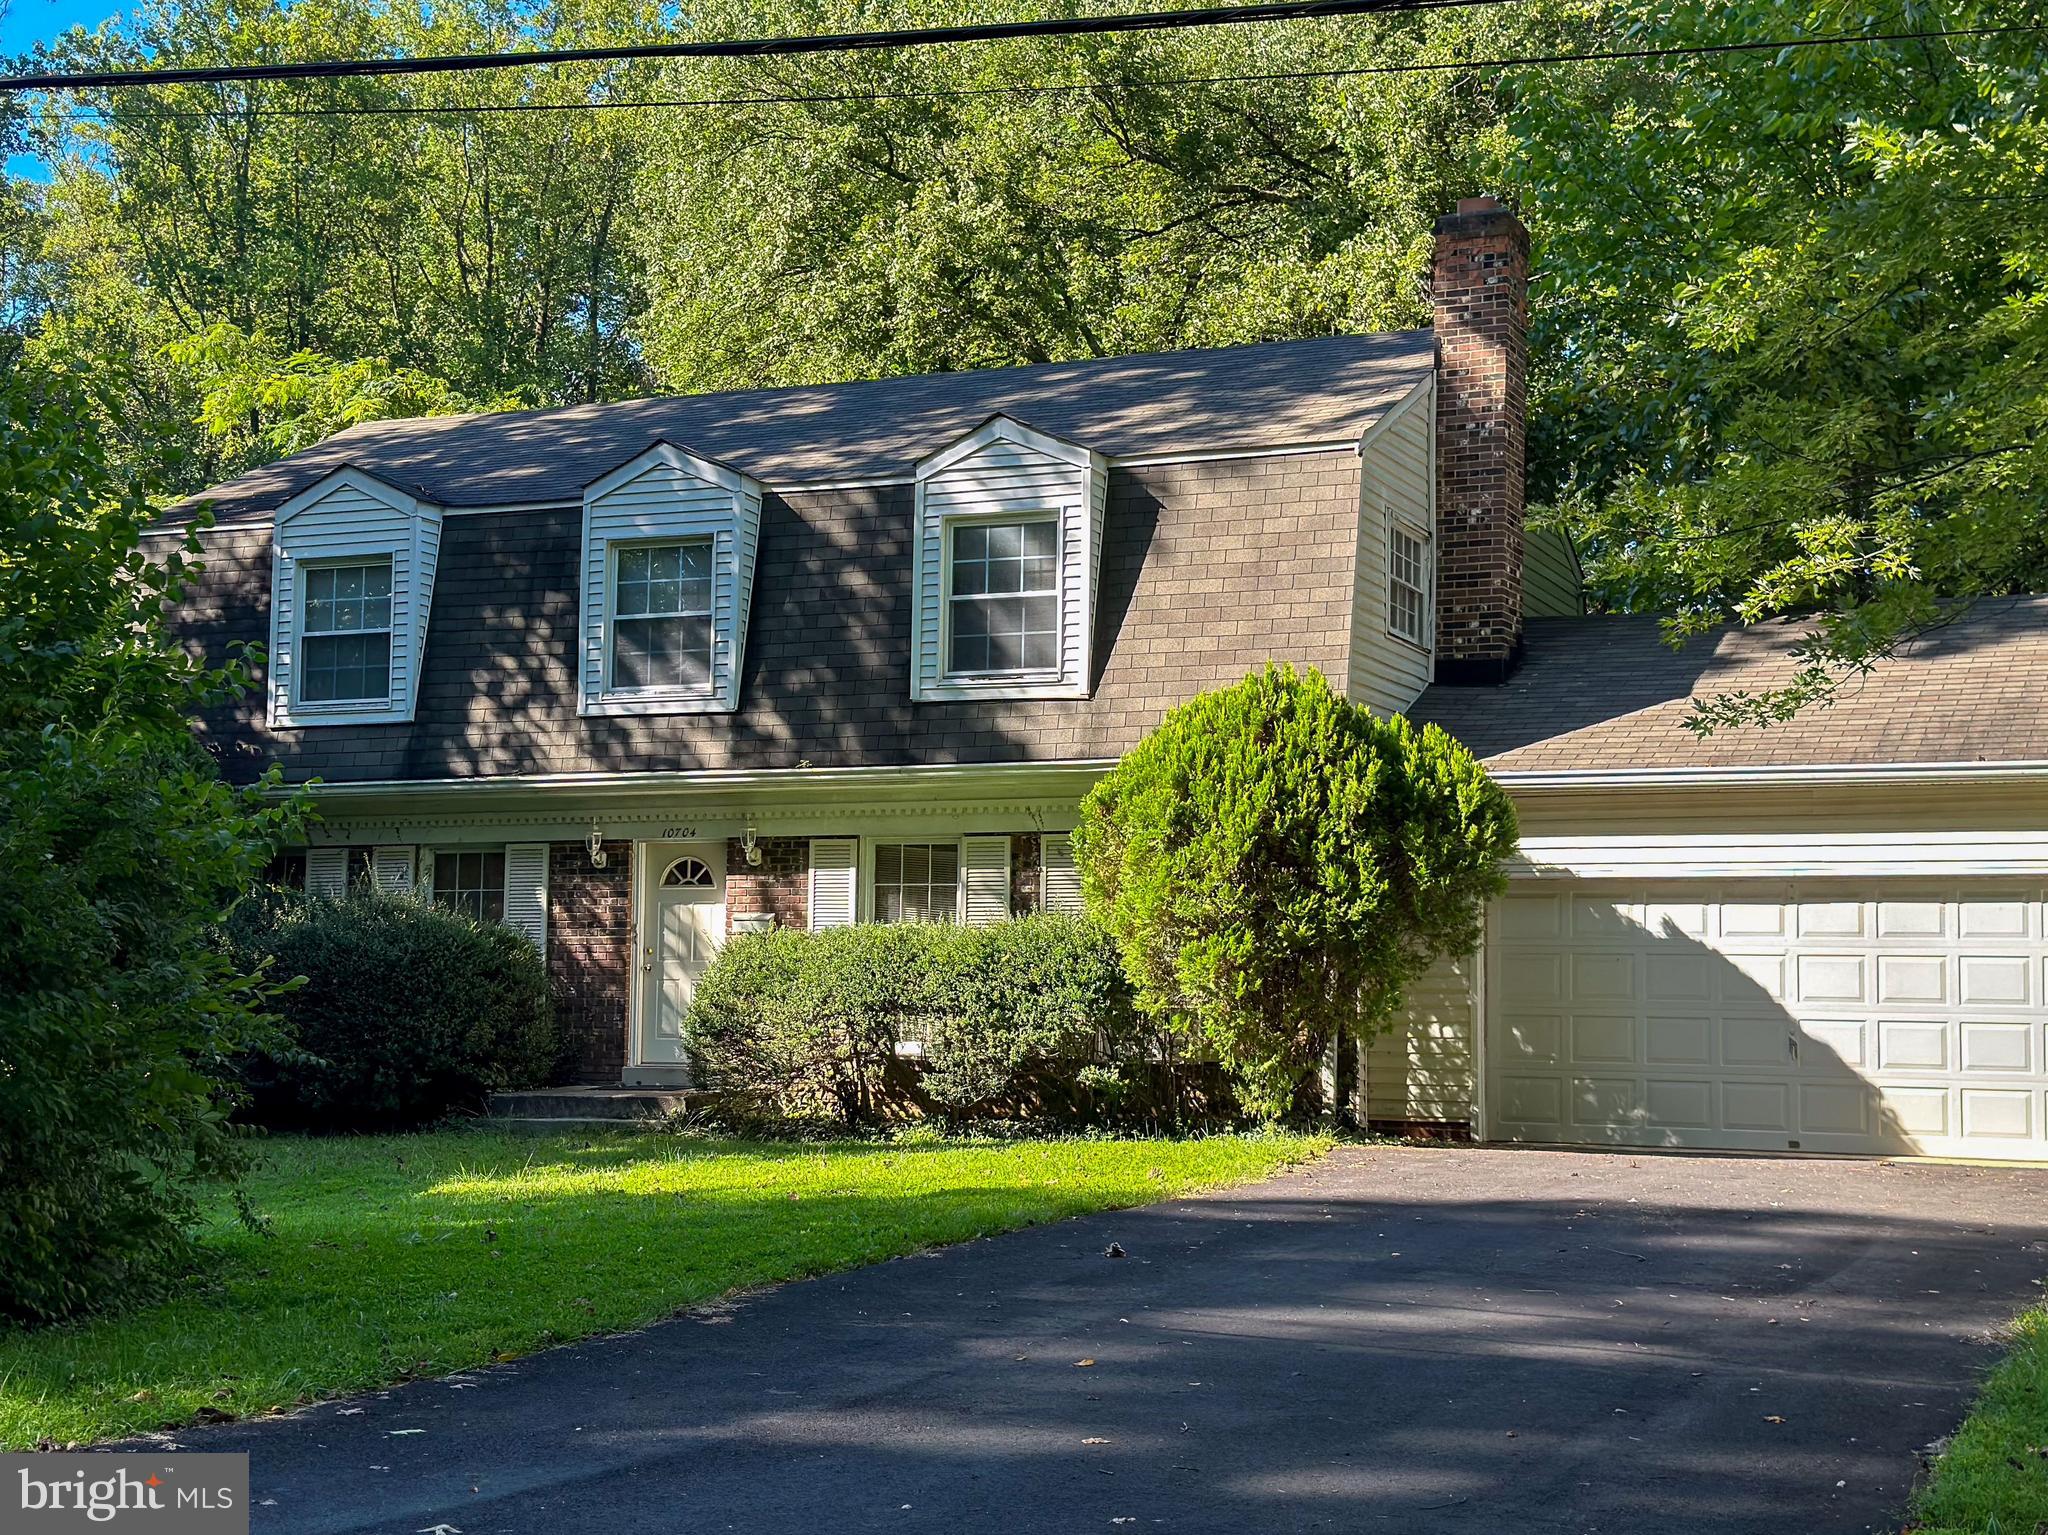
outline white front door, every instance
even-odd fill
[[[641,1018],[637,1064],[646,1068],[678,1070],[684,1065],[683,1026],[697,982],[723,940],[725,925],[723,845],[685,844],[650,844],[645,847],[643,898]]]

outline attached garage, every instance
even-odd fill
[[[1516,890],[1493,911],[1486,950],[1483,1115],[1489,1140],[1848,1153],[1930,1152],[1992,1157],[2048,1157],[2048,1028],[2040,1005],[2048,964],[2040,887],[1992,882],[1679,883],[1611,886],[1578,881],[1532,883]]]
[[[1673,650],[1653,618],[1528,619],[1523,662],[1498,685],[1432,685],[1411,712],[1464,740],[1517,802],[1523,843],[1478,955],[1441,966],[1410,995],[1410,1016],[1366,1052],[1361,1100],[1370,1121],[1435,1126],[1504,1142],[2048,1160],[2048,597],[1983,600],[1902,649],[1833,700],[1769,728],[1722,726],[1703,736],[1685,727],[1700,699],[1779,688],[1798,675],[1799,623],[1725,630]]]

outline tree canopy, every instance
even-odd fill
[[[1670,613],[1675,634],[1787,610],[1835,613],[1797,688],[1706,713],[1703,726],[1779,713],[1942,613],[1941,599],[2042,585],[2044,240],[2041,1],[1728,0],[1519,1],[1514,4],[1165,33],[811,56],[104,92],[17,125],[54,169],[47,187],[13,183],[0,201],[0,319],[51,358],[134,358],[137,381],[110,425],[138,462],[179,447],[183,489],[367,416],[854,377],[1424,324],[1429,224],[1461,194],[1493,189],[1519,209],[1536,242],[1532,479],[1536,513],[1574,534],[1603,606]],[[126,23],[56,47],[62,66],[444,52],[669,36],[672,14],[647,0],[460,0],[425,11],[379,0],[153,0]],[[687,22],[704,37],[927,25],[976,14],[953,0],[708,0]],[[1733,42],[1937,33],[1785,50],[1700,52]],[[1488,61],[1619,52],[1632,57],[1508,66]]]

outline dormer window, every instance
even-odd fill
[[[279,508],[274,529],[268,684],[270,724],[291,727],[409,722],[413,717],[441,536],[442,513],[362,471],[346,467],[329,475]]]
[[[1107,465],[1101,454],[999,415],[918,465],[916,494],[916,589],[911,686],[913,700],[933,702],[977,698],[1086,698],[1092,687],[1094,611],[1106,501]]]
[[[305,703],[388,703],[391,684],[392,561],[387,557],[374,562],[309,566],[304,572],[304,616],[299,649],[299,699]]]
[[[655,691],[664,689],[701,694],[710,684],[712,657],[712,580],[713,540],[706,538],[673,543],[622,546],[617,551],[613,585],[614,609],[611,681],[613,691]]]
[[[964,678],[1037,674],[1057,677],[1059,651],[1058,520],[1050,516],[1011,521],[969,522],[951,526],[947,610],[947,677]]]
[[[586,715],[646,715],[731,712],[736,709],[760,525],[761,487],[747,475],[666,443],[658,443],[585,489],[580,712]]]

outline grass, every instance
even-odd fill
[[[1914,1530],[1924,1535],[2031,1535],[2048,1528],[2048,1306],[2026,1310],[2015,1324],[2015,1347],[1988,1379],[1974,1407],[1935,1466],[1934,1475],[1914,1499]]]
[[[1274,1136],[1171,1140],[756,1144],[613,1132],[544,1135],[450,1131],[411,1136],[275,1141],[249,1191],[270,1224],[267,1236],[247,1231],[223,1207],[204,1235],[212,1267],[178,1298],[76,1327],[0,1334],[0,1448],[97,1441],[217,1415],[246,1416],[402,1380],[469,1368],[589,1335],[632,1328],[739,1288],[823,1273],[1004,1230],[1259,1177],[1324,1149],[1319,1140]]]

